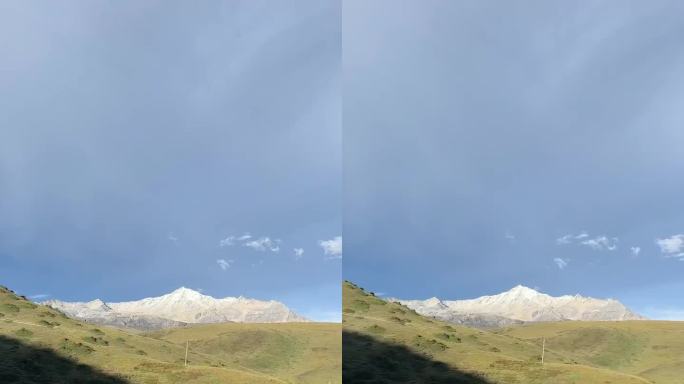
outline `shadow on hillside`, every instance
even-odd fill
[[[29,345],[19,340],[0,335],[0,383],[33,384],[69,384],[73,383],[90,384],[128,384],[126,380],[109,375],[89,366],[59,355],[52,350]]]
[[[417,353],[404,346],[385,342],[370,336],[348,331],[343,331],[343,384],[388,384],[392,383],[431,384],[490,384],[487,380],[475,374],[460,371],[441,362],[433,360],[428,356]]]

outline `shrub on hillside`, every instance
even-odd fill
[[[15,330],[15,334],[20,337],[29,337],[33,335],[33,332],[25,328],[22,328],[16,331]]]
[[[59,345],[60,350],[70,356],[77,356],[86,355],[91,353],[95,351],[95,349],[91,347],[80,342],[77,343],[65,337]]]
[[[352,304],[353,309],[364,312],[369,310],[370,306],[370,304],[365,301],[357,299],[356,298]]]
[[[450,333],[439,333],[434,336],[438,338],[446,341],[460,343],[461,341],[460,337],[458,337],[454,334]]]
[[[107,346],[110,345],[108,341],[100,337],[90,336],[86,336],[82,338],[82,340],[92,344]]]
[[[20,312],[20,308],[16,305],[14,304],[7,303],[0,305],[0,309],[2,312],[9,313],[16,313]]]
[[[385,328],[380,326],[376,324],[375,324],[367,328],[367,329],[369,332],[379,334],[379,333],[383,333],[387,330]]]

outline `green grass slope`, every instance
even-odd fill
[[[626,322],[563,322],[534,324],[504,329],[497,333],[525,340],[536,341],[542,337],[546,339],[547,348],[585,363],[639,376],[659,384],[684,382],[684,322],[654,321],[630,321]]]
[[[0,288],[0,382],[29,384],[38,383],[166,384],[181,383],[197,384],[212,383],[252,384],[313,383],[340,383],[340,324],[285,324],[281,327],[269,324],[253,324],[243,328],[240,324],[205,325],[155,334],[141,334],[75,321],[52,309],[32,303],[5,288]],[[188,367],[184,366],[185,342],[189,340]],[[272,346],[277,353],[264,354]],[[231,355],[231,348],[239,352]]]
[[[541,348],[535,341],[449,324],[421,316],[401,304],[384,302],[351,283],[345,282],[343,288],[343,375],[345,383],[363,384],[404,383],[438,383],[573,384],[642,384],[650,381],[625,373],[618,372],[554,351],[547,351],[544,366],[540,362]]]
[[[320,384],[341,384],[341,324],[318,323],[243,324],[239,323],[229,323],[177,329],[172,329],[151,333],[150,336],[177,344],[184,344],[187,340],[191,349],[197,353],[218,358],[228,366],[251,372],[258,372],[284,379],[287,383]]]

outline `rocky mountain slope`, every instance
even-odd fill
[[[631,311],[617,300],[609,299],[604,300],[576,295],[567,295],[556,297],[541,293],[533,289],[519,285],[506,292],[500,294],[473,299],[452,301],[433,298],[425,300],[407,300],[389,299],[405,305],[423,315],[432,317],[448,322],[484,328],[491,328],[512,325],[524,322],[557,321],[567,320],[600,321],[645,320],[645,318]]]
[[[229,297],[218,299],[200,293],[191,289],[182,287],[168,294],[135,301],[115,303],[106,303],[98,299],[88,302],[64,302],[56,300],[45,301],[43,304],[59,310],[71,317],[93,323],[146,330],[158,329],[183,326],[188,324],[203,323],[224,323],[229,322],[262,323],[303,322],[309,321],[292,311],[282,303],[275,301],[263,301],[239,297]]]

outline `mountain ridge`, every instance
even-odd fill
[[[309,320],[299,315],[280,302],[274,300],[264,301],[242,297],[215,298],[185,287],[181,287],[171,292],[157,297],[149,297],[138,300],[119,302],[107,302],[97,299],[86,302],[68,302],[56,300],[43,301],[42,304],[61,311],[71,317],[93,323],[145,330],[150,330],[185,326],[192,324],[224,323],[229,322],[252,323],[309,322]]]
[[[577,294],[573,295],[564,295],[555,297],[521,285],[517,285],[509,290],[495,295],[487,295],[472,299],[454,300],[444,300],[434,297],[424,300],[404,300],[392,298],[387,300],[403,304],[421,314],[449,322],[484,328],[505,326],[530,322],[575,320],[580,321],[605,321],[646,320],[646,318],[634,312],[615,299],[598,299]]]

